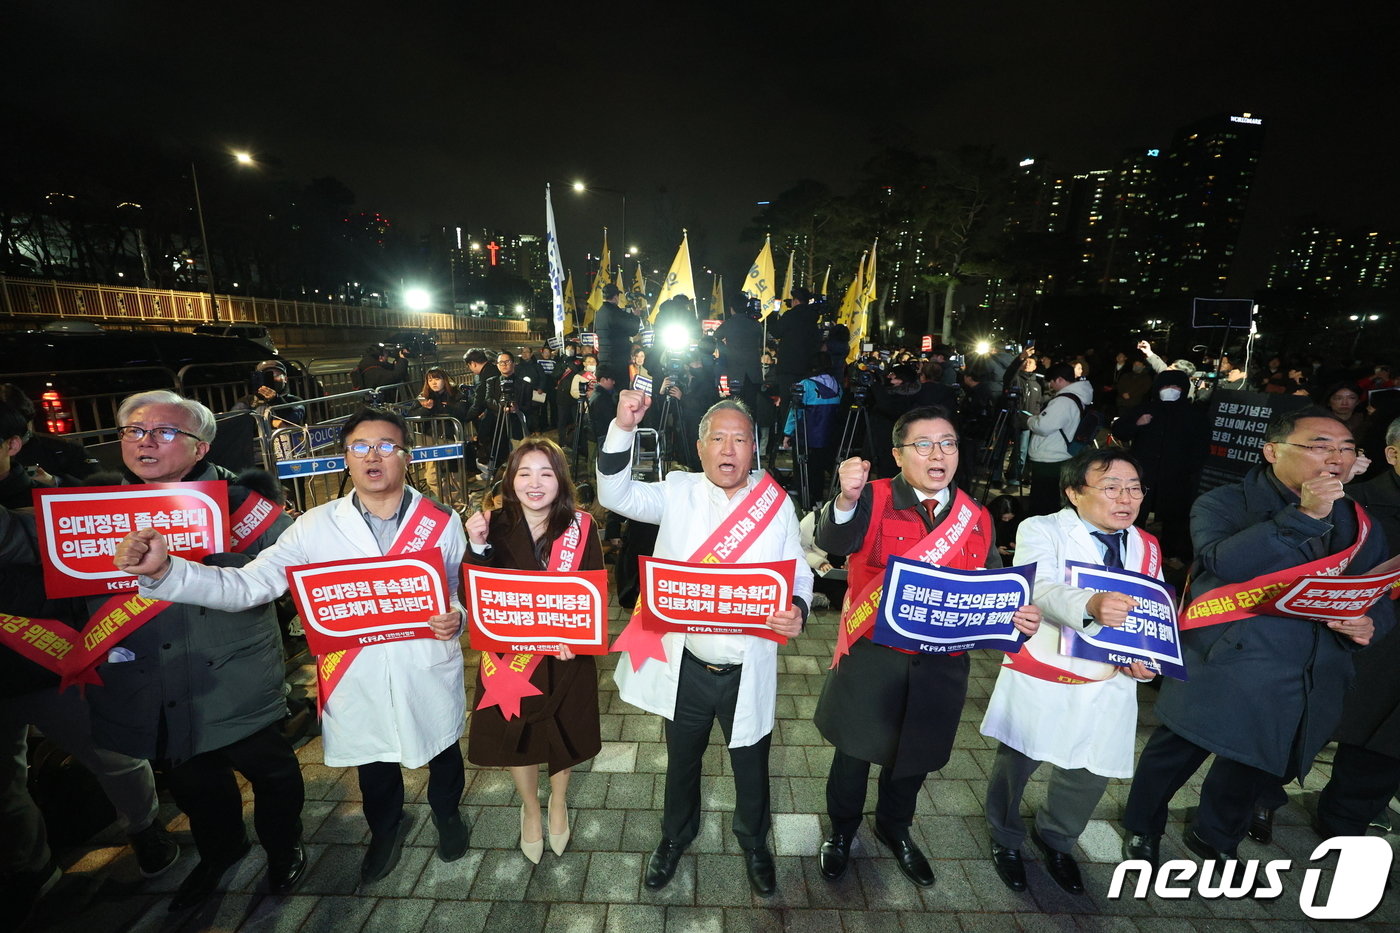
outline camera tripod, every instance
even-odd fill
[[[864,387],[856,387],[846,415],[836,452],[835,464],[839,464],[853,455],[864,452],[863,448],[871,433],[869,415],[865,405],[868,390]],[[832,485],[830,491],[833,496],[839,491],[839,474],[833,469]]]
[[[978,450],[975,466],[976,472],[973,481],[974,498],[985,502],[987,494],[995,476],[1003,471],[1007,453],[1012,437],[1018,410],[1019,394],[1004,392],[999,412],[988,435]]]
[[[586,452],[588,448],[587,442],[584,438],[584,431],[592,432],[592,427],[589,418],[589,401],[586,394],[580,394],[576,401],[573,441],[571,451],[571,465],[572,475],[578,478],[580,467],[580,454]],[[596,436],[593,441],[598,442]]]

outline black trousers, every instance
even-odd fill
[[[665,724],[668,756],[662,824],[663,836],[683,846],[688,845],[699,833],[701,806],[701,765],[713,724],[717,719],[727,743],[731,738],[741,671],[718,674],[711,672],[687,651],[681,666],[674,718]],[[747,849],[765,848],[771,820],[769,793],[769,764],[770,732],[754,745],[729,749],[737,797],[732,829],[741,846]]]
[[[853,836],[861,823],[871,762],[845,754],[838,749],[834,753],[827,781],[827,806],[833,832]],[[927,775],[920,774],[892,777],[893,768],[881,766],[877,781],[878,796],[875,814],[876,822],[887,835],[897,839],[907,837],[916,809],[917,797]]]
[[[358,779],[363,799],[362,808],[373,836],[381,836],[394,832],[403,811],[404,799],[404,785],[401,765],[397,762],[372,762],[358,766]],[[428,800],[433,813],[440,820],[458,812],[465,785],[464,762],[459,742],[454,742],[429,761]]]
[[[1319,797],[1317,808],[1318,820],[1322,827],[1333,835],[1364,835],[1371,819],[1387,807],[1391,798],[1400,787],[1400,759],[1348,743],[1338,743],[1331,778]]]
[[[1027,517],[1031,517],[1051,514],[1060,510],[1061,487],[1059,482],[1060,470],[1063,464],[1059,462],[1046,463],[1030,460],[1027,465],[1030,476],[1031,489],[1026,501]]]
[[[1164,833],[1171,799],[1212,753],[1173,732],[1165,726],[1158,726],[1139,758],[1123,817],[1124,826],[1134,834],[1157,835]],[[1267,799],[1282,783],[1292,779],[1292,775],[1280,776],[1216,755],[1202,785],[1199,803],[1192,827],[1202,840],[1221,851],[1232,852],[1245,837],[1256,802]]]
[[[271,864],[289,862],[302,835],[300,817],[304,799],[304,784],[298,760],[277,724],[271,724],[247,737],[216,750],[201,753],[171,768],[167,773],[168,785],[179,808],[188,815],[191,831],[202,862],[229,860],[248,840],[242,814],[242,798],[233,772],[238,771],[250,780],[254,795],[254,828]]]

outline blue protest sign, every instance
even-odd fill
[[[1090,590],[1118,592],[1133,598],[1138,602],[1121,628],[1100,627],[1093,635],[1061,626],[1060,652],[1066,655],[1123,666],[1140,659],[1152,671],[1184,681],[1188,679],[1182,656],[1177,625],[1175,592],[1172,587],[1152,577],[1121,569],[1110,569],[1094,564],[1066,561],[1067,585]]]
[[[1026,638],[1013,627],[1012,616],[1016,609],[1031,602],[1035,564],[997,570],[961,570],[931,565],[901,557],[891,557],[886,571],[878,616],[871,637],[877,644],[921,653],[944,654],[976,649],[991,649],[1008,652],[1017,652]]]

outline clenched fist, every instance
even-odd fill
[[[169,560],[166,540],[161,533],[153,528],[144,528],[127,534],[117,546],[114,556],[114,563],[117,569],[128,573],[160,579],[167,573]]]
[[[471,543],[479,547],[485,547],[488,539],[491,510],[474,512],[467,520],[465,524],[465,529]]]
[[[1300,491],[1299,509],[1311,517],[1322,521],[1330,516],[1334,502],[1344,497],[1343,478],[1323,469],[1317,476],[1303,482]]]
[[[1118,592],[1098,592],[1091,597],[1086,607],[1086,612],[1102,625],[1115,628],[1121,627],[1126,621],[1129,613],[1137,604],[1134,598]]]
[[[871,466],[870,462],[857,457],[845,459],[838,467],[838,477],[840,490],[835,505],[844,513],[854,508],[867,482]]]
[[[616,421],[619,427],[624,430],[633,430],[640,424],[651,404],[650,396],[632,389],[625,389],[619,392],[616,416]]]

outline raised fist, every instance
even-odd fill
[[[619,392],[616,419],[618,426],[624,430],[633,430],[640,424],[651,404],[650,396],[632,389],[625,389]]]
[[[871,465],[868,461],[855,456],[842,462],[838,468],[838,475],[840,491],[838,495],[836,505],[844,512],[854,508],[867,481]]]

